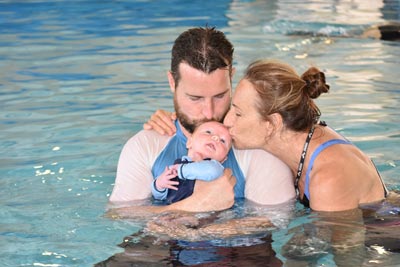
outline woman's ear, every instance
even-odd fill
[[[275,129],[277,129],[277,130],[282,128],[283,122],[282,116],[278,113],[274,113],[270,115],[271,122],[272,122]]]
[[[171,72],[172,71],[168,71],[167,74],[169,83],[170,89],[172,93],[175,93],[175,81]]]
[[[267,129],[267,135],[268,139],[272,136],[281,131],[283,125],[283,121],[282,116],[278,113],[273,113],[268,116],[269,118],[268,122],[267,120],[266,122],[268,126],[266,127]]]

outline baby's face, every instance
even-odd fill
[[[195,161],[198,161],[206,158],[210,158],[222,162],[225,160],[230,149],[232,144],[232,139],[227,128],[221,123],[213,121],[203,123],[203,124],[196,128],[192,136],[188,141],[189,156]]]

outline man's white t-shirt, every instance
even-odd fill
[[[172,138],[176,138],[176,136],[163,136],[154,131],[142,130],[128,140],[124,146],[120,155],[115,183],[113,191],[110,197],[110,202],[122,202],[146,199],[151,197],[151,185],[154,179],[152,171],[155,167],[163,169],[167,166],[153,166],[159,156],[167,146]],[[239,182],[238,191],[235,187],[235,196],[241,193],[236,192],[244,191],[243,196],[247,199],[260,204],[267,205],[279,204],[294,199],[296,194],[295,193],[292,174],[289,168],[280,160],[271,154],[259,149],[245,150],[239,150],[233,149],[233,153],[244,179],[242,183]],[[172,163],[175,159],[176,155],[171,155]],[[168,149],[163,153],[168,155]]]

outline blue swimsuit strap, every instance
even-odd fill
[[[338,144],[353,144],[349,141],[340,139],[332,139],[324,143],[317,147],[317,148],[313,153],[309,162],[308,167],[306,173],[306,177],[304,194],[306,195],[309,200],[310,200],[309,186],[310,178],[310,173],[312,169],[314,162],[317,156],[325,149],[333,145]]]

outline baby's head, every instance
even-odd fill
[[[191,137],[187,140],[188,156],[194,161],[199,161],[208,158],[216,160],[222,163],[222,162],[226,160],[229,151],[232,145],[232,139],[227,128],[223,124],[216,121],[208,121],[198,126],[194,131]]]

